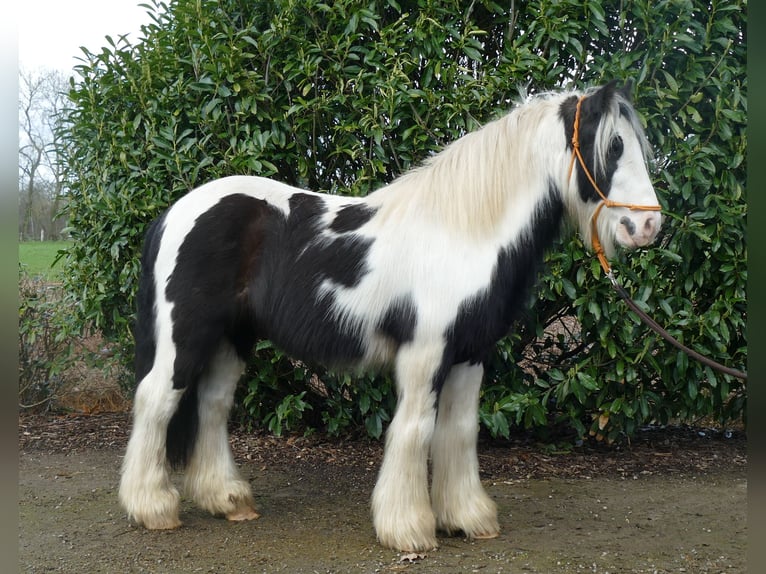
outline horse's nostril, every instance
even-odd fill
[[[636,227],[633,221],[627,216],[623,216],[620,220],[620,223],[625,226],[629,234],[629,235],[633,236],[636,231]]]

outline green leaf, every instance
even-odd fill
[[[378,413],[370,416],[366,417],[365,422],[365,427],[369,436],[375,438],[379,438],[382,434],[382,422]]]
[[[468,46],[464,46],[463,49],[464,53],[471,59],[479,62],[482,58],[481,52],[475,48]]]

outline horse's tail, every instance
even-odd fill
[[[137,315],[134,327],[135,353],[135,372],[137,384],[141,382],[152,369],[156,358],[156,325],[157,324],[155,266],[164,229],[165,213],[152,222],[146,233],[141,258],[141,271],[137,294]],[[166,438],[166,458],[175,469],[186,465],[192,453],[198,430],[197,385],[193,384],[187,387],[168,426]]]
[[[180,401],[177,409],[170,421],[167,431],[166,446],[167,459],[173,468],[182,468],[187,465],[194,449],[199,427],[198,402],[198,385],[194,384],[187,387]]]
[[[140,383],[153,367],[157,345],[155,327],[157,318],[156,313],[155,265],[162,235],[164,219],[164,215],[152,221],[145,235],[141,260],[141,268],[136,300],[137,313],[133,331],[135,346],[135,370],[136,384]]]

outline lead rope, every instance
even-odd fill
[[[639,317],[643,322],[668,342],[694,359],[718,371],[740,379],[746,381],[748,376],[745,372],[725,366],[683,345],[647,314],[639,308],[626,291],[617,281],[606,257],[598,235],[597,224],[598,215],[603,207],[624,207],[632,210],[655,211],[661,211],[661,205],[641,205],[616,202],[607,198],[600,189],[582,157],[579,140],[579,128],[582,104],[587,96],[583,96],[578,99],[573,127],[572,144],[573,150],[568,173],[568,180],[570,182],[576,159],[591,184],[601,199],[591,219],[591,240],[593,249],[606,275],[613,287],[627,304]]]

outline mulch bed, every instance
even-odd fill
[[[699,476],[712,473],[742,475],[747,469],[747,442],[744,430],[724,430],[700,427],[676,426],[660,428],[654,427],[639,431],[628,443],[608,445],[594,441],[586,441],[580,446],[557,447],[538,443],[530,434],[520,433],[507,440],[480,440],[479,453],[482,478],[489,480],[610,477],[617,478],[636,478],[653,475]],[[276,437],[260,431],[250,433],[232,424],[231,441],[236,460],[241,463],[249,462],[263,468],[277,468],[292,464],[307,469],[321,465],[333,465],[366,472],[377,472],[382,455],[382,442],[364,438],[343,439],[321,435]],[[128,411],[87,415],[45,415],[23,414],[19,416],[19,450],[28,453],[67,453],[95,449],[123,449],[127,443],[131,422]]]

